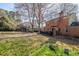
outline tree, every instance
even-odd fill
[[[37,6],[36,17],[38,24],[39,34],[40,32],[40,26],[41,22],[43,19],[42,11],[43,5],[40,3],[36,4]]]
[[[33,28],[32,19],[34,19],[34,11],[33,13],[34,9],[33,6],[34,8],[34,4],[26,3],[28,4],[24,3],[20,3],[22,4],[15,4],[15,6],[16,10],[20,12],[22,17],[23,18],[27,17],[25,18],[29,21],[30,25],[30,29]]]
[[[0,25],[0,30],[15,30],[16,28],[17,23],[16,25],[16,23],[10,15],[9,15],[7,10],[1,9],[0,10],[1,14],[0,12],[0,19],[1,23],[0,21],[1,27]]]
[[[39,31],[40,33],[41,24],[43,26],[44,21],[45,23],[45,18],[46,18],[44,14],[46,13],[47,15],[46,11],[47,12],[46,10],[50,9],[46,7],[50,4],[37,3],[29,3],[25,4],[27,3],[23,3],[21,4],[15,4],[16,9],[21,12],[22,16],[27,18],[28,20],[29,18],[29,23],[30,23],[32,30],[34,26],[34,21],[37,21]],[[56,4],[51,4],[51,7],[54,7],[52,6]],[[49,10],[49,12],[50,12],[50,11]]]
[[[16,9],[21,13],[22,17],[22,20],[24,18],[28,20],[29,20],[30,26],[33,31],[34,25],[34,21],[37,21],[39,31],[40,33],[41,28],[41,24],[43,27],[43,23],[44,23],[49,20],[59,17],[59,14],[62,10],[66,16],[68,16],[72,14],[74,9],[75,12],[76,8],[76,5],[74,4],[55,4],[45,3],[47,4],[43,3],[21,3],[19,4],[15,4],[15,7],[18,7]]]
[[[71,25],[71,23],[78,20],[77,17],[78,9],[78,5],[76,4],[68,3],[64,3],[66,4],[61,4],[60,7],[62,12],[63,10],[64,14],[64,15],[68,16],[69,20],[69,25]]]

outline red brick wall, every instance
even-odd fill
[[[47,31],[51,31],[53,27],[61,28],[60,29],[62,33],[64,29],[64,28],[68,26],[68,18],[66,17],[62,17],[64,18],[59,19],[61,18],[58,18],[48,21],[46,24],[45,30]]]
[[[62,33],[66,30],[63,30],[68,27],[68,17],[64,16],[66,17],[62,17],[60,20],[59,18],[58,25],[59,30],[60,28],[60,33]]]
[[[52,31],[52,28],[56,26],[57,28],[57,22],[58,18],[51,20],[46,23],[46,27],[45,27],[47,31]]]
[[[72,36],[79,37],[79,26],[71,26],[73,27],[68,27],[68,31],[67,35]]]

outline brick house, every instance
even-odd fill
[[[59,19],[57,24],[59,25],[57,26],[59,30],[59,31],[62,35],[65,31],[66,33],[66,29],[69,25],[69,21],[68,16],[63,16],[63,12],[61,12],[60,15]]]
[[[44,27],[44,30],[43,30],[44,32],[52,33],[53,35],[56,35],[58,33],[58,34],[62,34],[62,35],[75,36],[75,37],[79,37],[79,22],[76,21],[74,21],[74,19],[73,19],[74,22],[71,23],[71,25],[68,24],[72,21],[72,19],[69,19],[69,16],[64,16],[62,11],[59,14],[60,16],[59,17],[46,22],[46,26]],[[72,24],[75,24],[75,25]],[[78,24],[77,23],[78,23]],[[75,26],[76,25],[76,26]]]
[[[53,33],[53,35],[60,34],[58,33],[63,33],[64,30],[67,26],[68,28],[68,17],[67,16],[63,16],[63,12],[61,12],[60,14],[59,12],[59,17],[46,22],[46,27],[44,27],[44,31],[49,33]]]

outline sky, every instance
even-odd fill
[[[12,3],[0,3],[0,8],[3,9],[10,11],[13,11],[14,9],[14,4]],[[79,11],[79,3],[78,5],[78,11]],[[79,12],[78,15],[77,16],[79,16],[79,14]],[[79,17],[78,17],[78,21],[79,19]]]
[[[10,11],[13,11],[14,9],[14,4],[10,3],[0,3],[0,8],[3,9]]]

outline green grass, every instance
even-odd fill
[[[28,55],[37,56],[68,56],[68,55],[64,53],[64,49],[59,47],[55,45],[55,41],[54,43],[48,42],[47,43],[42,40],[34,40],[28,37],[21,37],[19,38],[12,38],[2,39],[0,42],[0,55],[2,55],[6,56],[4,55],[9,56],[7,55],[12,56],[10,55],[14,56],[12,55],[19,56],[30,56]],[[73,55],[78,56],[79,55],[79,51],[75,50],[70,50],[69,52],[69,56],[75,56]],[[52,49],[53,48],[56,50],[51,50],[49,47],[49,45],[52,45]]]
[[[29,55],[31,53],[32,50],[34,50],[40,47],[39,45],[40,45],[41,42],[37,40],[31,40],[30,38],[23,37],[23,38],[8,38],[8,39],[4,39],[0,41],[0,55],[17,55],[18,56],[18,55]],[[33,45],[35,45],[36,44],[36,46],[34,48]],[[36,47],[36,48],[35,48]]]

